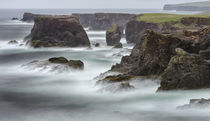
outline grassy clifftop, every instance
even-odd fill
[[[193,15],[185,15],[175,14],[159,13],[148,13],[137,17],[136,18],[137,21],[143,21],[151,23],[161,23],[159,24],[163,23],[168,22],[178,21],[182,19],[182,18],[189,17],[197,17],[210,18],[210,13],[197,14]]]
[[[176,4],[179,6],[189,6],[202,7],[210,7],[210,1],[205,1],[201,2],[196,2],[188,3],[180,4]]]

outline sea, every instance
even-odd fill
[[[24,37],[30,33],[34,23],[28,23],[17,20],[10,20],[14,17],[21,19],[24,12],[29,12],[37,14],[68,15],[74,13],[94,13],[98,12],[111,13],[134,13],[138,14],[145,13],[155,13],[153,12],[164,13],[193,14],[196,12],[186,12],[166,11],[154,9],[66,9],[0,9],[0,121],[210,121],[210,108],[187,109],[183,111],[175,107],[189,103],[189,99],[206,98],[210,98],[210,89],[183,91],[155,92],[159,86],[158,80],[133,80],[129,83],[135,86],[135,90],[130,90],[118,91],[119,84],[109,84],[97,83],[97,81],[110,74],[105,72],[111,69],[112,65],[120,62],[122,56],[129,55],[134,44],[127,44],[125,38],[120,39],[124,47],[120,49],[114,49],[106,45],[105,35],[106,31],[102,31],[86,30],[91,43],[100,43],[100,47],[82,48],[40,48],[36,49],[29,46],[25,45]],[[46,60],[52,57],[59,57],[63,56],[69,59],[83,61],[85,66],[84,70],[64,69],[56,69],[51,65],[43,67],[27,64],[32,61],[37,60]],[[17,40],[19,44],[7,44],[11,40]]]

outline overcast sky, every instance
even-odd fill
[[[0,8],[67,8],[71,9],[78,8],[136,8],[140,9],[149,8],[162,8],[164,4],[179,3],[187,2],[204,1],[208,1],[206,0],[0,0]]]

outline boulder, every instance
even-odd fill
[[[47,60],[51,63],[57,64],[61,64],[68,65],[68,66],[73,68],[76,69],[84,69],[84,63],[82,61],[78,60],[68,60],[64,57],[54,57]]]
[[[7,43],[9,44],[18,44],[18,41],[16,40],[12,40]]]
[[[81,25],[79,21],[76,17],[70,15],[66,16],[62,15],[64,16],[41,16],[35,17],[35,23],[33,28],[31,31],[30,35],[26,37],[28,39],[27,43],[36,48],[43,47],[77,47],[90,46],[90,42],[87,35],[85,31]]]
[[[178,53],[176,56],[172,57],[167,67],[161,76],[161,84],[158,90],[174,90],[181,89],[185,90],[188,89],[192,89],[209,88],[210,86],[210,74],[209,76],[210,70],[210,62],[201,57],[200,55],[196,54],[183,53],[181,54]]]
[[[64,64],[68,63],[68,60],[64,57],[54,57],[47,60],[52,63]]]
[[[99,47],[100,45],[100,43],[93,43],[93,44],[95,47]]]
[[[126,75],[122,74],[120,75],[114,75],[108,76],[101,80],[99,80],[99,82],[103,82],[114,83],[126,81],[128,81],[136,77],[131,75]]]
[[[189,103],[190,104],[186,104],[182,106],[178,106],[177,109],[183,109],[198,108],[203,108],[201,109],[206,108],[210,108],[210,99],[206,99],[202,98],[203,99],[191,99]]]
[[[69,66],[74,68],[77,69],[84,69],[84,63],[82,61],[78,60],[69,60],[68,64]]]
[[[114,46],[120,43],[121,38],[121,34],[119,26],[115,24],[114,24],[110,27],[109,28],[106,32],[106,41],[108,46]]]
[[[19,19],[15,17],[10,20],[19,20]]]

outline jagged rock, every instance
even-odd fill
[[[12,40],[7,43],[9,44],[18,44],[18,41],[16,40]]]
[[[119,26],[115,24],[113,24],[106,32],[106,41],[108,46],[114,46],[120,43],[121,38],[121,34]]]
[[[29,39],[27,43],[36,48],[43,47],[73,47],[90,46],[90,42],[87,35],[85,31],[79,22],[79,21],[76,17],[72,16],[37,16],[39,17],[35,17],[35,23],[33,28],[29,36],[25,38]]]
[[[203,108],[201,109],[206,108],[210,108],[210,99],[206,99],[202,98],[203,99],[191,99],[189,104],[184,105],[182,106],[178,106],[177,109],[183,109],[198,108]]]
[[[204,59],[199,55],[195,54],[187,54],[183,55],[177,55],[171,58],[170,62],[169,62],[168,66],[165,70],[161,76],[161,84],[159,88],[159,90],[167,90],[186,89],[192,89],[209,88],[210,86],[210,74],[209,76],[210,70],[210,62],[209,62]]]
[[[111,70],[128,74],[142,76],[156,75],[160,75],[167,67],[170,60],[174,55],[176,55],[175,49],[178,48],[182,48],[190,52],[193,50],[193,46],[192,48],[193,43],[190,41],[181,40],[181,39],[171,36],[168,35],[166,36],[159,34],[156,33],[152,31],[148,30],[146,35],[143,37],[141,42],[139,43],[134,47],[130,56],[124,56],[121,61],[121,63],[114,66],[113,66]]]
[[[115,48],[123,48],[123,47],[122,43],[117,43],[119,44],[115,44],[114,47]]]

